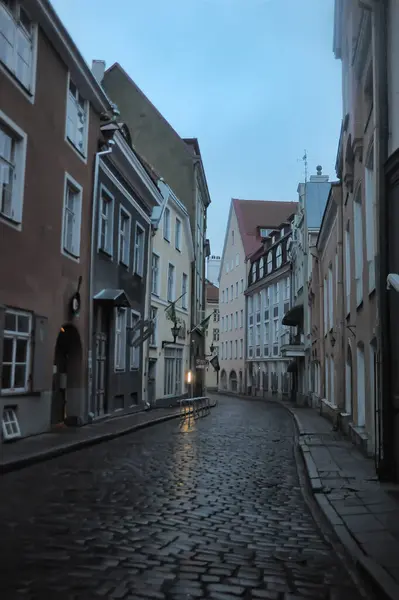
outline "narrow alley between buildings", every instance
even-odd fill
[[[277,404],[245,401],[223,396],[211,415],[196,421],[173,421],[2,476],[0,492],[0,517],[2,525],[0,540],[0,597],[4,600],[55,598],[62,600],[103,598],[120,599],[172,599],[209,598],[224,600],[231,598],[282,600],[318,599],[333,600],[356,600],[361,597],[338,556],[314,522],[302,491],[294,454],[295,433],[291,415]]]

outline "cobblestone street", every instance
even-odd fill
[[[209,416],[193,423],[172,421],[3,476],[0,491],[0,598],[4,600],[53,598],[57,600],[105,598],[120,599],[175,599],[208,598],[226,600],[235,598],[281,600],[319,599],[332,600],[358,600],[360,596],[333,550],[324,540],[313,520],[301,492],[294,458],[294,428],[290,415],[279,405],[222,398]]]

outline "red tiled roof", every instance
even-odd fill
[[[210,281],[206,280],[206,300],[212,302],[218,302],[219,300],[219,288],[212,284]]]
[[[278,226],[297,210],[297,202],[275,201],[252,200],[232,199],[233,206],[236,213],[239,229],[244,248],[246,258],[256,251],[261,245],[261,241],[257,233],[257,228],[260,227],[270,229],[278,228]]]

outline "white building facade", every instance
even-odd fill
[[[215,368],[211,362],[214,357],[219,355],[220,322],[219,299],[219,290],[217,286],[213,285],[210,281],[206,281],[206,318],[211,317],[206,331],[205,354],[208,362],[206,366],[205,379],[205,386],[208,391],[218,389],[219,373]]]
[[[149,342],[148,385],[148,399],[150,404],[159,406],[180,397],[187,392],[186,374],[190,367],[190,340],[192,273],[192,266],[194,258],[194,252],[188,211],[165,183],[159,183],[166,202],[163,211],[158,228],[153,238],[150,275],[150,287],[151,293],[150,318],[154,323],[154,330]],[[170,310],[166,309],[175,301],[176,321],[179,327],[177,336],[174,341],[172,330],[174,323],[170,318]]]

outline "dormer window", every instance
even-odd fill
[[[269,252],[267,258],[267,273],[270,273],[272,270],[272,252]]]
[[[262,257],[259,262],[259,278],[262,279],[264,275],[264,258]]]
[[[266,238],[268,235],[269,234],[269,230],[265,228],[261,228],[260,231],[260,237],[262,238]]]
[[[276,236],[274,234],[272,237],[272,244],[274,244],[276,240]]]
[[[282,263],[282,249],[281,244],[277,247],[276,252],[276,268],[277,268],[281,267]]]

